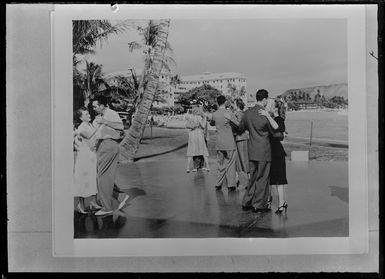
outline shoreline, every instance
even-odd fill
[[[340,113],[344,113],[348,114],[348,109],[344,110],[339,110],[335,109],[337,110],[329,109],[313,109],[315,110],[310,109],[306,110],[305,109],[301,110],[295,110],[287,111],[288,114],[292,113],[309,112],[331,112]]]
[[[142,144],[139,148],[136,158],[140,161],[159,161],[167,159],[186,159],[186,151],[188,139],[188,132],[184,128],[180,129],[160,127],[153,127],[153,134],[147,126],[145,132],[143,139]],[[282,143],[287,154],[286,159],[291,162],[291,151],[309,151],[309,161],[348,161],[349,149],[349,145],[334,142],[320,141],[313,141],[311,147],[308,139],[296,139],[289,136]],[[209,159],[215,161],[216,156],[215,145],[216,134],[210,131],[208,143]]]

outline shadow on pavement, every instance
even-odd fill
[[[150,140],[161,139],[166,138],[171,139],[169,138],[174,138],[177,136],[169,135],[165,135],[161,136],[156,136],[150,137],[152,136],[146,136],[142,138],[142,141],[146,140]]]
[[[329,188],[331,192],[331,196],[335,196],[341,200],[347,203],[349,202],[349,192],[348,188],[337,186],[329,186]]]
[[[125,193],[129,195],[129,200],[127,201],[130,201],[134,199],[135,197],[139,196],[146,195],[146,192],[142,189],[135,187],[133,188],[125,189],[121,189],[120,191]]]
[[[234,226],[222,224],[218,225],[199,222],[192,222],[169,219],[144,218],[127,216],[121,211],[117,211],[110,215],[103,217],[97,217],[93,215],[82,215],[75,219],[75,238],[113,238],[117,237],[124,238],[202,238],[229,237],[264,237],[275,238],[298,237],[337,237],[349,236],[348,220],[344,218],[291,227],[286,227],[287,216],[282,216],[276,221],[276,225],[272,227],[261,227],[256,224],[258,219],[266,219],[265,222],[272,218],[272,213],[262,214],[266,216],[256,216],[256,221],[239,226]],[[328,228],[329,232],[325,233],[324,227]],[[314,230],[314,227],[319,228],[319,230]],[[332,232],[329,231],[333,228]]]
[[[166,151],[158,153],[148,155],[140,157],[135,158],[134,161],[135,162],[136,162],[142,159],[155,157],[158,156],[174,152],[183,148],[187,147],[188,144],[186,143],[182,145],[173,149]]]
[[[125,226],[127,218],[125,212],[118,210],[109,215],[103,216],[87,215],[83,215],[79,213],[75,212],[74,221],[74,238],[115,238],[119,236],[121,229]]]

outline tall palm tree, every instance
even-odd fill
[[[130,103],[131,105],[127,107],[128,117],[130,120],[134,112],[134,106],[131,104],[135,103],[138,96],[139,84],[139,79],[136,74],[132,68],[131,75],[127,77],[120,75],[113,77],[114,85],[111,85],[111,90],[113,94],[115,94],[117,99],[124,99],[124,102]],[[110,80],[107,80],[107,83],[110,84]]]
[[[85,103],[89,103],[88,102],[91,96],[98,92],[99,88],[102,84],[106,84],[106,83],[104,79],[104,74],[102,71],[102,65],[96,64],[94,62],[90,62],[86,61],[86,66],[84,75],[83,96]]]
[[[141,102],[143,95],[145,89],[148,82],[147,76],[150,70],[153,59],[154,53],[154,49],[157,43],[158,38],[161,31],[160,26],[155,20],[150,20],[146,27],[137,26],[137,29],[142,37],[142,43],[135,41],[128,43],[130,53],[137,49],[143,50],[144,56],[144,66],[143,71],[141,76],[139,93],[135,103],[135,107]],[[165,49],[164,58],[162,62],[162,69],[171,72],[171,66],[176,65],[176,63],[172,56],[173,56],[173,51],[171,46],[169,42],[166,42]],[[160,92],[159,90],[156,91]]]
[[[86,74],[85,78],[79,71],[78,66],[82,60],[78,56],[89,54],[93,54],[97,43],[102,43],[107,40],[110,35],[124,32],[131,27],[132,21],[127,20],[125,21],[119,21],[118,23],[114,24],[107,20],[75,20],[72,25],[73,45],[73,70],[74,92],[83,92],[83,99],[86,105],[92,92],[91,86],[92,74],[90,74],[90,69],[86,69]],[[85,66],[89,68],[89,65]]]
[[[171,82],[170,82],[174,87],[175,88],[181,83],[181,79],[180,79],[179,75],[175,74],[177,75],[172,76],[171,78]]]
[[[167,43],[170,21],[169,19],[164,19],[159,21],[158,27],[155,38],[155,42],[152,48],[152,54],[151,60],[146,71],[148,74],[146,75],[147,83],[141,100],[135,112],[132,124],[129,129],[125,137],[121,143],[121,162],[132,162],[139,147],[141,137],[147,121],[151,106],[154,100],[159,81],[159,76],[164,64],[165,54]]]

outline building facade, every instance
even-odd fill
[[[172,83],[172,77],[176,75],[171,72],[162,71],[162,72],[159,78],[160,84],[158,90],[159,92],[153,104],[154,107],[174,107],[174,92],[177,86]],[[110,86],[115,86],[117,87],[121,85],[120,82],[122,81],[117,77],[123,77],[129,79],[131,79],[132,74],[130,69],[126,71],[122,71],[110,73],[104,76],[107,82]],[[140,75],[138,75],[137,78],[140,79]],[[142,71],[137,71],[140,73]]]
[[[162,71],[162,72],[159,78],[160,82],[159,89],[159,93],[153,104],[154,107],[173,107],[178,96],[187,92],[192,89],[207,84],[221,91],[223,95],[228,96],[235,95],[243,100],[246,105],[247,103],[247,84],[246,77],[242,74],[233,72],[223,73],[212,73],[206,72],[201,75],[182,76],[178,82],[175,81],[176,74],[172,72]],[[131,73],[128,69],[127,71],[117,72],[111,73],[107,75],[109,85],[113,85],[117,86],[119,81],[118,76],[122,76],[127,78],[131,78]]]
[[[223,73],[215,73],[205,72],[204,74],[198,75],[182,76],[179,84],[178,84],[174,93],[175,94],[175,98],[179,95],[187,92],[195,87],[199,87],[203,85],[209,85],[221,91],[223,95],[227,96],[231,96],[234,92],[240,96],[246,104],[247,102],[247,83],[246,78],[243,74],[233,72]]]

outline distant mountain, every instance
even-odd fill
[[[327,99],[329,99],[335,96],[341,96],[345,98],[343,99],[348,99],[348,86],[345,82],[340,84],[326,85],[294,89],[290,89],[284,92],[281,96],[283,97],[287,95],[290,95],[291,93],[300,92],[308,93],[311,99],[314,99],[314,96],[318,93],[322,96],[323,96]]]

